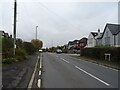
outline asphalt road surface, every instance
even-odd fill
[[[97,65],[97,64],[82,60],[70,56],[65,54],[47,53],[43,53],[43,64],[42,81],[42,88],[118,88],[118,71],[110,68],[104,67],[106,66]]]

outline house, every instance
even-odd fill
[[[88,35],[87,47],[93,47],[99,44],[100,42],[101,44],[101,40],[96,40],[102,36],[102,33],[100,33],[100,29],[98,29],[98,32],[90,32],[89,37]],[[99,42],[99,43],[96,42],[100,41]]]
[[[88,39],[84,37],[85,38],[80,39],[79,43],[79,47],[80,49],[85,47],[87,45],[87,41]]]
[[[73,48],[77,50],[80,49],[79,46],[79,41],[81,40],[74,40],[73,43],[74,43]]]
[[[3,37],[4,33],[4,31],[0,31],[0,37]]]
[[[120,47],[120,24],[108,24],[110,23],[106,24],[106,25],[103,32],[102,37],[100,38],[102,41],[102,45],[112,46],[116,47]]]
[[[98,29],[98,32],[91,32],[89,36],[88,35],[87,47],[102,46],[100,45],[107,46],[120,47],[120,24],[111,24],[107,23],[102,34],[100,31],[100,29]]]
[[[5,31],[0,31],[0,37],[4,37],[9,38],[9,34],[4,32]]]
[[[73,41],[69,41],[68,44],[68,49],[72,49],[74,45],[74,42]]]
[[[68,49],[70,53],[76,53],[79,49],[80,51],[79,45],[79,41],[81,40],[75,40],[73,41],[69,41],[68,44]]]
[[[68,49],[70,53],[79,53],[81,48],[84,48],[87,44],[87,38],[83,37],[85,38],[83,38],[79,40],[69,41],[68,44]]]

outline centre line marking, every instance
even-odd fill
[[[41,75],[41,69],[39,72],[39,75]]]
[[[102,80],[93,75],[82,69],[77,66],[74,67],[85,73],[97,80],[108,86],[109,86],[111,85]]]
[[[38,79],[37,87],[38,86],[40,89],[41,87],[41,79]]]
[[[71,63],[66,60],[62,58],[61,57],[62,60],[68,63]]]

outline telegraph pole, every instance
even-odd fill
[[[36,26],[36,41],[37,39],[37,30],[38,26]]]
[[[18,1],[14,0],[14,29],[13,27],[14,31],[13,29],[14,41],[14,47],[13,54],[15,57],[15,53],[16,49],[15,51],[16,47],[16,23],[17,11],[17,2]]]

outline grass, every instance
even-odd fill
[[[12,64],[18,61],[14,58],[6,58],[8,59],[3,59],[2,63],[5,64]]]

